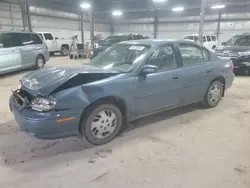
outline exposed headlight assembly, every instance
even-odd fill
[[[239,52],[239,55],[242,56],[250,56],[250,51],[245,51],[247,52]]]
[[[37,97],[38,98],[33,99],[30,104],[30,107],[34,110],[42,112],[45,112],[53,110],[56,104],[56,100],[55,99],[51,97],[47,98]]]

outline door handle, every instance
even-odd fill
[[[180,78],[180,76],[173,76],[172,79],[176,79],[175,80]]]
[[[206,71],[207,73],[211,73],[213,71],[211,69],[207,69]]]

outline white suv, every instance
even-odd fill
[[[218,43],[217,36],[215,35],[204,35],[203,38],[203,45],[210,50],[215,50],[218,45]],[[195,42],[198,42],[198,34],[193,34],[195,35],[188,35],[183,38],[183,40],[191,40]]]

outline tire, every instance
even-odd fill
[[[223,95],[224,89],[223,83],[220,81],[215,81],[211,83],[210,86],[209,86],[204,99],[205,101],[206,106],[209,108],[213,108],[217,106],[221,100]]]
[[[54,56],[55,52],[50,52],[50,54],[49,52],[50,56]]]
[[[250,74],[249,70],[247,69],[245,70],[244,71],[244,76],[249,76]]]
[[[100,104],[98,105],[94,105],[88,109],[87,110],[84,117],[85,117],[80,126],[80,130],[81,134],[85,137],[88,142],[94,145],[100,145],[105,144],[111,141],[121,132],[123,125],[123,117],[121,112],[115,105],[111,104]]]
[[[62,46],[61,49],[60,54],[63,56],[68,56],[69,52],[69,48],[66,46]]]
[[[45,64],[45,60],[43,56],[42,55],[38,55],[36,59],[35,65],[35,69],[39,69],[43,68]]]
[[[69,55],[69,58],[72,59],[75,57],[73,55]]]

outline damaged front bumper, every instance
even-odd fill
[[[53,139],[79,135],[79,125],[83,109],[73,109],[58,111],[53,110],[48,112],[40,112],[30,109],[32,108],[27,108],[19,104],[16,100],[14,95],[12,95],[9,100],[10,109],[14,115],[16,121],[21,128],[25,131],[33,135],[38,138],[45,139]]]

